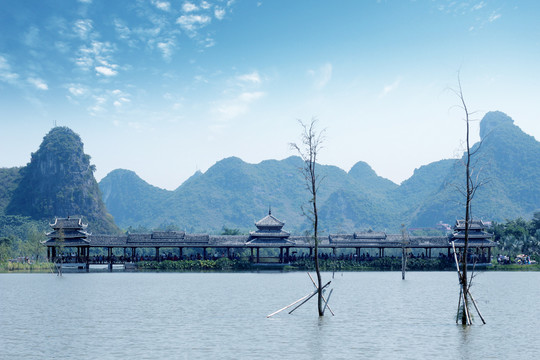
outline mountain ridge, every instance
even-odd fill
[[[286,228],[293,233],[301,233],[309,229],[309,222],[303,214],[302,206],[308,205],[309,197],[301,171],[304,162],[296,155],[280,160],[268,159],[255,164],[247,163],[237,157],[229,157],[218,161],[205,172],[197,171],[174,190],[165,190],[147,183],[131,170],[121,169],[113,170],[99,182],[97,192],[89,155],[84,154],[79,136],[64,128],[66,144],[62,147],[62,141],[50,142],[44,141],[25,168],[0,168],[0,215],[8,214],[30,216],[43,218],[96,211],[104,216],[96,218],[96,229],[111,226],[118,231],[112,219],[124,229],[136,227],[149,229],[156,228],[218,233],[226,227],[246,233],[253,229],[254,222],[262,217],[271,206],[273,214],[287,223]],[[399,231],[401,224],[417,227],[430,227],[441,221],[450,223],[462,217],[463,209],[458,189],[464,177],[460,159],[444,159],[416,168],[410,178],[398,185],[379,175],[364,161],[358,161],[348,172],[335,166],[318,164],[319,175],[324,179],[318,194],[321,228],[328,232],[351,232],[371,229],[378,230]],[[539,209],[540,200],[540,144],[535,138],[525,133],[504,113],[497,111],[486,113],[480,124],[481,142],[474,144],[475,168],[487,184],[479,188],[477,196],[473,201],[473,217],[497,221],[528,216]],[[50,174],[63,181],[64,187],[54,188]],[[40,214],[32,213],[32,206],[42,210]],[[37,158],[44,158],[37,165],[33,164]],[[28,182],[28,174],[33,174],[33,180]],[[103,203],[93,202],[98,196]]]

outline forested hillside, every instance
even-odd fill
[[[0,216],[25,216],[30,219],[51,221],[56,216],[83,215],[93,232],[113,233],[120,231],[114,222],[122,228],[149,230],[153,228],[179,229],[191,232],[221,232],[223,228],[236,229],[246,233],[254,229],[254,222],[264,216],[270,206],[274,215],[286,222],[286,229],[293,233],[301,233],[309,227],[302,210],[308,203],[309,199],[301,172],[302,160],[295,156],[282,160],[267,160],[253,165],[234,157],[223,159],[203,173],[199,171],[172,192],[150,185],[129,170],[114,170],[96,184],[89,155],[85,155],[80,137],[67,128],[54,128],[45,139],[26,167],[0,169]],[[320,212],[320,228],[327,233],[373,230],[399,231],[401,224],[417,227],[432,227],[439,222],[452,223],[463,216],[463,203],[459,189],[464,185],[464,170],[460,159],[449,159],[431,163],[416,169],[411,177],[399,185],[377,175],[367,163],[360,161],[348,172],[331,165],[319,165],[318,170],[323,181],[318,196]],[[488,221],[502,221],[519,217],[530,218],[540,207],[540,143],[516,126],[511,118],[499,111],[485,114],[480,127],[481,142],[474,146],[474,170],[482,184],[473,201],[473,216]],[[5,223],[17,223],[17,219]]]
[[[158,189],[144,182],[133,173],[120,177],[114,171],[100,182],[107,206],[121,227],[142,225],[146,227],[173,226],[190,231],[219,232],[223,227],[238,228],[245,232],[253,229],[253,222],[264,215],[270,205],[274,214],[286,222],[287,230],[301,232],[308,228],[301,206],[307,204],[308,197],[299,168],[303,165],[298,157],[291,157],[282,161],[270,160],[255,164],[248,164],[237,158],[229,158],[218,162],[204,173],[198,173],[174,191]],[[440,221],[451,223],[464,216],[460,188],[463,184],[464,170],[460,159],[449,159],[435,162],[416,169],[411,177],[399,185],[377,175],[366,162],[358,162],[348,173],[334,166],[320,165],[319,170],[323,181],[319,194],[321,229],[327,232],[349,232],[370,229],[398,231],[401,224],[417,227],[432,227]],[[473,203],[473,216],[487,220],[501,221],[522,216],[528,219],[540,206],[540,143],[513,124],[513,120],[502,112],[489,112],[481,122],[481,143],[474,146],[475,171],[484,183],[479,189]]]
[[[99,188],[93,174],[94,166],[90,164],[90,156],[84,153],[83,144],[79,136],[67,127],[54,127],[44,138],[38,150],[32,154],[30,163],[18,171],[20,178],[17,185],[12,192],[5,211],[6,215],[27,216],[35,220],[45,220],[52,221],[56,217],[65,217],[71,215],[82,215],[89,224],[90,231],[104,233],[119,233],[119,229],[115,224],[112,217],[107,211],[103,202]],[[12,173],[13,181],[17,181]]]

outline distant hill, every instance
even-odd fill
[[[152,187],[133,174],[123,177],[121,181],[122,192],[125,196],[108,197],[114,183],[118,183],[118,173],[114,170],[99,183],[108,207],[113,214],[125,202],[124,209],[130,209],[114,216],[120,226],[134,225],[128,219],[141,219],[136,224],[148,227],[154,227],[172,223],[188,231],[202,231],[219,232],[223,227],[238,228],[245,232],[253,229],[253,223],[264,215],[271,206],[274,214],[286,221],[288,230],[299,231],[308,227],[300,206],[308,204],[308,195],[305,189],[304,180],[299,170],[302,165],[301,159],[294,156],[281,161],[269,160],[256,164],[248,164],[237,158],[233,157],[221,160],[204,173],[197,173],[174,191],[168,191]],[[334,192],[349,189],[359,196],[366,197],[378,206],[386,202],[384,194],[398,185],[378,176],[368,167],[371,178],[357,178],[334,166],[320,165],[319,169],[324,182],[318,197],[323,204]],[[370,184],[369,189],[361,185],[361,181]]]
[[[0,168],[0,215],[5,215],[5,210],[9,203],[13,194],[19,183],[21,178],[20,173],[20,168],[16,167],[12,168]]]
[[[83,146],[80,137],[67,127],[54,127],[44,138],[38,150],[32,154],[30,163],[18,171],[18,175],[11,169],[12,189],[10,200],[5,209],[5,215],[18,215],[27,216],[36,220],[47,220],[52,221],[56,216],[63,217],[70,215],[83,215],[85,220],[89,222],[89,230],[98,233],[119,233],[119,229],[115,224],[111,215],[107,213],[98,185],[93,174],[94,168],[90,163],[90,156],[83,153]],[[20,176],[16,188],[14,185],[17,181],[16,176]]]
[[[473,158],[473,176],[477,176],[484,185],[480,186],[473,200],[472,208],[473,216],[479,218],[501,221],[519,217],[530,218],[534,211],[540,210],[540,143],[535,138],[524,133],[519,127],[515,126],[512,119],[502,112],[496,111],[487,113],[482,120],[480,126],[481,143],[475,144],[471,151]],[[419,226],[444,219],[451,221],[463,216],[463,198],[455,188],[464,188],[465,182],[464,169],[461,161],[457,161],[441,183],[439,191],[429,195],[424,203],[418,209],[415,216],[411,220],[411,224]]]
[[[113,191],[114,183],[120,184],[114,171],[100,182],[107,206],[121,227],[141,224],[149,228],[172,223],[188,231],[218,232],[224,226],[248,231],[253,229],[253,222],[264,215],[270,205],[276,216],[287,222],[286,229],[298,233],[308,228],[308,223],[302,213],[301,205],[307,205],[308,197],[299,168],[303,165],[299,157],[292,157],[281,161],[270,160],[250,165],[235,157],[218,162],[204,173],[199,172],[174,191],[168,191],[152,187],[132,173],[121,180],[121,190]],[[464,176],[460,160],[451,159],[438,161],[416,169],[411,177],[399,185],[377,175],[366,162],[358,162],[348,173],[334,166],[320,165],[319,170],[324,180],[318,195],[322,230],[333,232],[348,232],[369,229],[398,231],[401,224],[418,227],[430,227],[441,221],[451,223],[464,215],[458,188]],[[477,155],[478,162],[476,170],[489,182],[479,190],[473,204],[474,215],[488,220],[502,220],[519,216],[528,217],[540,207],[540,185],[539,179],[540,143],[513,124],[513,120],[501,112],[489,112],[481,122],[482,145]]]

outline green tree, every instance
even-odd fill
[[[10,237],[0,237],[0,263],[5,262],[12,257],[13,247],[14,240],[12,236],[8,236]]]
[[[46,238],[44,234],[40,232],[34,224],[31,224],[27,231],[26,237],[27,239],[24,245],[25,256],[34,257],[36,261],[45,256],[45,248],[42,243]]]

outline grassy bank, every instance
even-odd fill
[[[136,271],[168,271],[172,272],[193,271],[244,271],[259,270],[263,268],[246,260],[232,260],[225,258],[214,260],[198,260],[164,261],[160,262],[152,261],[144,261],[136,263]],[[379,258],[368,261],[329,260],[320,260],[321,271],[401,271],[401,258]],[[442,259],[418,259],[407,260],[407,271],[455,271],[455,263]],[[17,272],[21,273],[25,272],[46,273],[53,271],[54,264],[46,262],[39,262],[30,264],[17,262],[1,262],[0,267],[0,272],[5,273]],[[479,268],[483,271],[540,271],[540,264],[524,265],[514,264],[502,265],[495,263],[491,266]],[[272,269],[283,269],[283,271],[314,271],[314,260],[306,259],[284,265],[276,264]]]
[[[6,262],[0,262],[0,272],[4,273],[9,272],[27,272],[46,273],[54,271],[54,264],[47,262],[24,263],[18,262]]]

